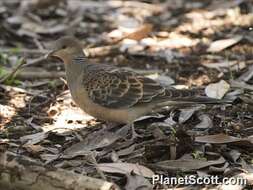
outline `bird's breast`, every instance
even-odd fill
[[[78,85],[74,84],[75,85],[69,85],[69,90],[70,88],[71,95],[74,101],[77,105],[79,107],[88,114],[98,119],[105,120],[103,121],[108,121],[122,123],[129,123],[131,122],[139,116],[137,113],[132,113],[131,109],[114,109],[105,107],[95,103],[90,99],[86,90]]]

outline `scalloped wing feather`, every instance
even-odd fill
[[[89,96],[94,102],[103,106],[110,108],[128,108],[139,103],[149,102],[154,97],[164,93],[165,89],[158,83],[151,79],[140,76],[133,72],[129,71],[121,70],[111,66],[103,65],[103,67],[96,65],[91,65],[86,68],[87,70],[83,80],[85,86]],[[88,74],[92,72],[92,75]]]

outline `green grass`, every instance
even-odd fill
[[[8,54],[0,53],[0,79],[1,79],[7,75],[8,73],[6,69],[5,70],[5,65],[9,64]],[[11,76],[13,77],[7,79],[7,80],[4,81],[4,84],[9,85],[16,85],[16,86],[21,84],[21,81],[20,81],[16,79],[15,80],[15,75]],[[16,65],[21,64],[22,59],[20,57],[16,63]]]

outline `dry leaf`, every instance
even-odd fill
[[[20,138],[21,142],[27,142],[23,145],[33,145],[38,143],[42,141],[46,138],[47,138],[48,134],[49,133],[42,132],[38,132],[40,133],[36,133],[34,134],[28,135],[21,137]]]
[[[159,47],[166,48],[175,48],[190,47],[195,46],[198,42],[199,44],[199,40],[197,39],[192,39],[182,35],[176,35],[164,40],[162,40],[157,43]]]
[[[46,148],[40,145],[36,145],[30,144],[31,145],[27,145],[23,146],[27,149],[27,151],[34,154],[37,153],[44,151]]]
[[[143,38],[140,42],[140,44],[146,47],[148,46],[149,47],[153,46],[157,46],[157,40],[153,38],[149,37],[147,38]]]
[[[238,150],[232,149],[234,150],[229,151],[227,155],[227,158],[234,162],[235,163],[237,163],[239,158],[240,158],[241,154]]]
[[[237,80],[237,81],[242,82],[246,82],[250,80],[252,77],[253,79],[253,65],[249,65],[251,66],[248,66],[247,71],[240,76]]]
[[[220,82],[216,83],[209,84],[205,89],[205,92],[207,96],[211,98],[222,99],[225,94],[227,93],[230,88],[230,86],[226,81],[222,80]]]
[[[13,107],[6,105],[4,105],[0,104],[0,117],[3,118],[9,118],[13,117],[16,113],[16,111]]]
[[[203,63],[204,66],[210,68],[214,68],[222,72],[225,72],[236,71],[244,69],[246,67],[246,63],[243,61],[221,61],[223,62],[213,63]]]
[[[157,81],[163,86],[166,87],[171,87],[171,85],[175,83],[175,80],[168,76],[164,75],[160,75],[157,73],[153,73],[155,74],[147,75],[147,77]]]
[[[135,31],[129,34],[124,37],[125,38],[136,40],[140,40],[146,37],[152,30],[153,26],[150,24],[146,24],[140,27]]]
[[[131,146],[118,151],[117,150],[117,155],[120,156],[125,156],[131,154],[135,149],[135,144],[131,145]]]
[[[125,185],[125,189],[130,190],[148,190],[153,189],[153,185],[148,181],[149,180],[145,178],[142,176],[137,175],[133,174],[129,174],[131,175],[127,175],[127,184]]]
[[[202,106],[198,106],[194,107],[181,109],[179,110],[181,111],[179,117],[179,123],[181,124],[185,122],[189,119],[191,118],[194,113],[202,108]]]
[[[213,123],[211,117],[210,119],[209,115],[205,114],[200,114],[199,113],[198,118],[201,122],[194,127],[194,128],[199,129],[205,129],[213,127]]]
[[[242,40],[244,38],[241,36],[234,36],[233,38],[218,40],[211,43],[209,48],[206,50],[209,52],[219,52],[233,45],[234,45]]]
[[[214,144],[229,143],[245,141],[250,141],[249,139],[245,139],[231,136],[224,134],[215,134],[217,135],[212,135],[200,136],[195,138],[195,142],[206,143]]]
[[[133,172],[138,175],[151,178],[154,174],[154,172],[153,171],[149,169],[144,166],[136,164],[128,163],[101,163],[96,166],[101,170],[105,172],[112,173],[131,174],[129,173]]]
[[[220,159],[215,160],[207,161],[196,159],[186,159],[172,160],[168,160],[156,163],[157,164],[153,164],[154,166],[160,168],[164,170],[177,171],[185,171],[183,172],[195,170],[203,168],[214,165],[222,164],[225,163],[225,159],[222,157],[218,158]]]
[[[90,134],[85,140],[75,144],[71,146],[64,151],[63,156],[65,158],[72,158],[76,156],[85,155],[86,155],[91,152],[90,151],[100,148],[108,146],[112,144],[122,137],[114,133],[101,130],[95,133]]]
[[[139,46],[137,41],[136,40],[128,39],[124,39],[121,44],[120,51],[123,52],[124,52],[137,46]]]

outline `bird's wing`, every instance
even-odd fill
[[[165,89],[161,84],[151,79],[137,74],[133,72],[124,70],[117,68],[105,65],[93,65],[86,66],[86,73],[83,80],[85,88],[88,93],[89,97],[96,103],[103,106],[110,108],[128,108],[138,104],[142,104],[143,105],[151,102],[159,107],[169,105],[180,105],[184,104],[205,103],[205,104],[212,103],[225,103],[221,100],[219,100],[202,96],[198,90],[178,90],[173,88],[169,89]]]
[[[149,102],[155,97],[165,93],[165,88],[155,81],[144,76],[140,76],[133,72],[119,69],[114,67],[101,67],[101,65],[97,67],[93,65],[86,68],[88,70],[83,80],[84,84],[90,98],[96,103],[103,106],[111,108],[128,108],[136,104],[140,103]]]

